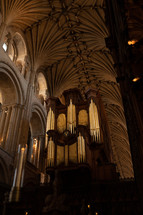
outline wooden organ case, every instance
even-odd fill
[[[106,117],[100,96],[95,90],[88,90],[86,94],[86,100],[83,99],[78,89],[72,89],[70,90],[64,91],[63,95],[64,101],[63,105],[58,98],[49,98],[47,101],[47,109],[48,113],[47,120],[46,145],[46,171],[48,175],[53,176],[55,170],[62,171],[66,176],[65,172],[73,172],[68,174],[69,178],[64,179],[69,181],[74,174],[78,175],[79,181],[88,175],[93,180],[106,180],[117,179],[116,166],[112,162],[112,156],[110,136],[109,129],[107,123]]]

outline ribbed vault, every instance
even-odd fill
[[[1,0],[1,5],[3,18],[3,22],[8,26],[13,26],[17,27],[24,32],[28,47],[32,65],[33,72],[40,70],[46,76],[49,95],[60,96],[64,90],[76,87],[80,89],[83,96],[85,92],[88,88],[93,88],[99,90],[104,104],[110,128],[114,161],[117,165],[117,168],[122,178],[127,177],[133,177],[133,171],[126,124],[120,91],[120,88],[116,81],[116,73],[113,65],[114,63],[111,56],[110,51],[106,48],[105,39],[108,35],[108,31],[105,22],[105,5],[104,0],[41,0],[43,1],[35,0]]]

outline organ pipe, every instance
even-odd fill
[[[84,140],[83,135],[82,137],[80,132],[79,131],[78,142],[78,162],[80,163],[85,162],[85,138]]]
[[[55,123],[55,115],[52,109],[51,108],[50,106],[47,118],[47,122],[46,131],[50,130],[54,130],[54,129],[55,125],[54,127]],[[45,142],[45,148],[47,148],[48,140],[48,136],[46,133]]]
[[[72,104],[72,99],[70,99],[70,103],[67,110],[67,129],[72,133],[76,132],[75,131],[76,123],[76,114],[75,105]]]
[[[50,136],[50,139],[46,133],[45,143],[46,141],[45,146],[47,149],[47,165],[49,166],[53,166],[54,164],[54,143],[51,137]],[[48,131],[49,130],[54,130],[55,128],[55,115],[52,109],[51,108],[50,106],[47,118],[47,126],[46,130]]]
[[[54,150],[55,146],[54,148],[54,143],[52,139],[52,138],[51,136],[48,142],[48,150],[47,155],[48,159],[47,160],[47,165],[49,166],[53,166],[54,164]]]
[[[54,130],[55,119],[55,115],[52,109],[51,108],[50,106],[47,118],[47,131],[50,130]]]
[[[92,137],[92,140],[98,142],[102,141],[100,139],[100,131],[99,120],[97,107],[93,101],[93,99],[91,99],[91,102],[89,107],[89,111],[90,127],[90,133]]]

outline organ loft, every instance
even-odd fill
[[[143,78],[142,73],[143,63],[143,34],[142,30],[143,12],[143,4],[141,0],[40,0],[0,0],[0,214],[5,215],[121,215],[143,215],[143,209],[143,116],[142,112],[143,106]]]

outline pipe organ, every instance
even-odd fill
[[[80,92],[76,89],[64,91],[63,95],[65,98],[65,104],[61,103],[58,98],[49,98],[47,101],[47,108],[48,112],[47,121],[47,127],[45,143],[46,151],[46,161],[47,169],[53,168],[70,167],[74,167],[83,164],[89,165],[91,168],[95,168],[98,162],[110,162],[110,152],[105,149],[109,148],[105,146],[106,141],[104,141],[104,132],[106,129],[101,122],[101,118],[100,103],[96,92],[94,91],[87,92],[87,97],[86,101],[82,99]]]

